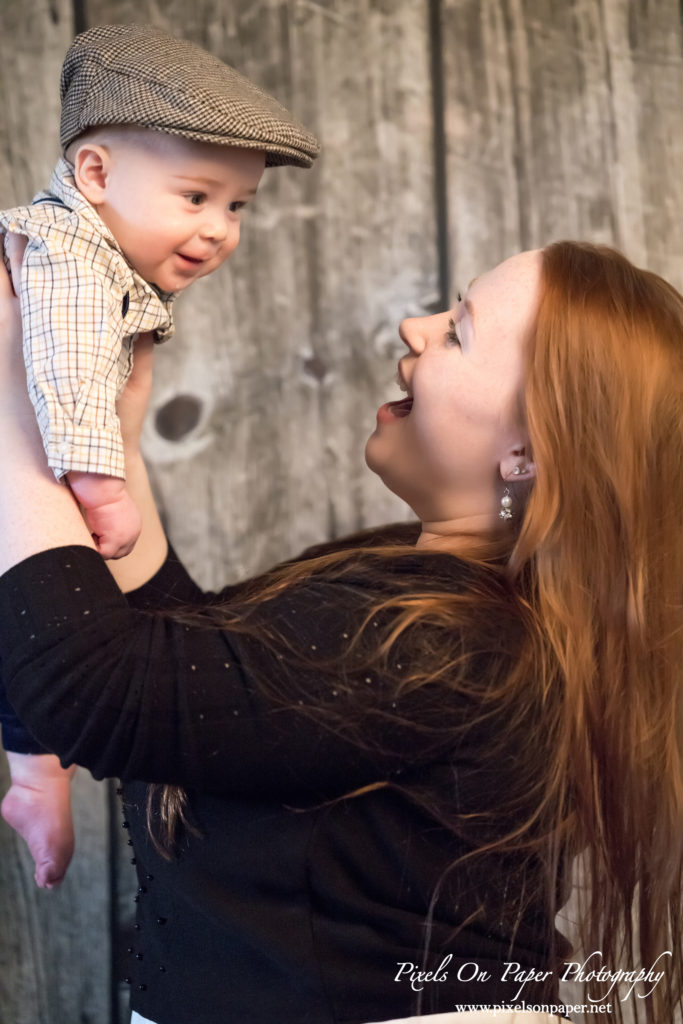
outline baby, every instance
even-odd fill
[[[113,559],[129,554],[140,532],[140,514],[126,491],[123,446],[114,404],[131,372],[136,336],[151,331],[159,342],[173,334],[172,305],[177,293],[218,268],[239,243],[240,211],[255,193],[265,166],[290,164],[308,168],[318,153],[317,141],[284,108],[238,73],[198,47],[151,26],[104,25],[79,34],[66,55],[60,80],[62,153],[47,191],[36,196],[32,204],[0,213],[0,232],[26,237],[20,291],[28,385],[50,467],[73,491],[102,556]],[[67,777],[52,756],[27,753],[9,755],[13,783],[3,803],[2,815],[27,841],[44,868],[36,867],[38,884],[58,883],[60,870],[48,867],[51,849],[61,864],[72,843]],[[10,709],[0,701],[2,728],[17,728]]]

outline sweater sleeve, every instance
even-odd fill
[[[164,608],[169,609],[206,603],[207,596],[191,577],[172,546],[169,544],[166,559],[153,577],[137,589],[126,593],[125,597],[130,607],[140,610],[156,611]]]
[[[8,752],[37,755],[50,753],[51,752],[35,739],[31,733],[18,718],[6,695],[4,684],[0,679],[0,726],[3,749]]]
[[[354,592],[337,595],[313,589],[298,597],[284,596],[264,612],[278,630],[287,629],[310,654],[310,671],[302,673],[291,693],[292,679],[268,645],[234,631],[182,623],[176,616],[131,607],[116,586],[99,555],[88,548],[72,547],[43,552],[14,567],[0,579],[0,648],[8,696],[20,718],[46,748],[58,754],[64,764],[77,763],[89,769],[94,776],[180,784],[220,795],[259,796],[274,799],[313,801],[328,800],[358,787],[385,781],[434,754],[433,737],[425,744],[404,725],[385,729],[379,746],[367,747],[322,724],[315,712],[328,703],[333,708],[340,697],[327,675],[316,668],[317,650],[324,654],[333,628],[339,644],[350,632],[348,615],[353,616]],[[173,572],[177,588],[190,586],[178,568],[167,562],[154,579],[132,597],[132,603],[144,602],[156,587],[168,596],[169,574]],[[282,677],[282,700],[269,700],[255,680],[267,677],[275,688]],[[390,720],[389,704],[378,708],[378,722]],[[378,684],[378,704],[390,700]],[[369,678],[359,681],[369,687],[375,682]]]
[[[126,599],[131,607],[143,610],[203,603],[207,598],[191,578],[177,556],[173,548],[169,546],[167,558],[154,577],[135,591],[126,594]],[[4,673],[0,673],[0,727],[3,747],[6,751],[35,755],[51,752],[37,741],[16,714],[7,697],[4,681]]]

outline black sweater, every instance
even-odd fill
[[[274,645],[228,629],[183,624],[168,611],[175,605],[200,605],[208,601],[172,555],[149,583],[124,599],[97,553],[73,546],[30,557],[0,578],[1,656],[8,698],[36,739],[67,763],[84,764],[96,778],[117,777],[123,781],[124,819],[134,845],[140,886],[134,950],[130,955],[131,1006],[160,1024],[273,1024],[351,1024],[502,1002],[557,1003],[556,978],[547,961],[554,928],[540,905],[520,899],[537,881],[509,855],[486,854],[442,877],[446,868],[476,844],[475,836],[454,838],[415,797],[431,795],[438,805],[466,814],[491,808],[514,776],[514,751],[491,764],[480,727],[455,735],[449,724],[474,710],[436,686],[400,698],[382,679],[352,671],[338,688],[322,660],[339,661],[366,614],[369,596],[363,579],[312,580],[259,606],[258,626],[285,641]],[[194,831],[185,831],[171,860],[162,858],[151,842],[146,823],[147,783],[180,783],[188,792]],[[397,564],[395,582],[418,569],[437,589],[462,590],[472,583],[472,569],[451,556],[417,554]],[[550,973],[540,981],[502,980],[508,962]],[[343,703],[356,693],[363,709],[356,732],[345,731]],[[308,667],[286,672],[287,644],[308,655]],[[420,985],[407,967],[437,973]],[[281,680],[281,699],[258,683]],[[486,678],[487,653],[477,662],[480,681]],[[318,713],[341,711],[333,726]],[[237,587],[219,597],[240,596]]]

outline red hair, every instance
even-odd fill
[[[562,688],[564,696],[555,761],[548,775],[548,798],[572,817],[572,847],[584,853],[584,949],[601,951],[606,962],[650,965],[666,950],[673,951],[667,986],[661,985],[647,1004],[647,1021],[671,1022],[681,983],[681,873],[683,850],[681,589],[683,582],[683,298],[659,276],[636,268],[613,249],[561,241],[543,251],[542,298],[531,345],[525,393],[527,421],[537,476],[509,567],[513,578],[525,579],[546,653],[545,686]]]

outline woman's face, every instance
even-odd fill
[[[521,409],[525,345],[538,308],[542,255],[539,250],[515,256],[475,280],[454,310],[433,316],[404,320],[399,332],[409,351],[399,362],[399,374],[407,390],[407,399],[382,406],[377,415],[377,426],[366,446],[366,461],[388,487],[407,502],[424,523],[472,519],[472,525],[497,516],[504,484],[517,465],[523,470],[531,464]]]

